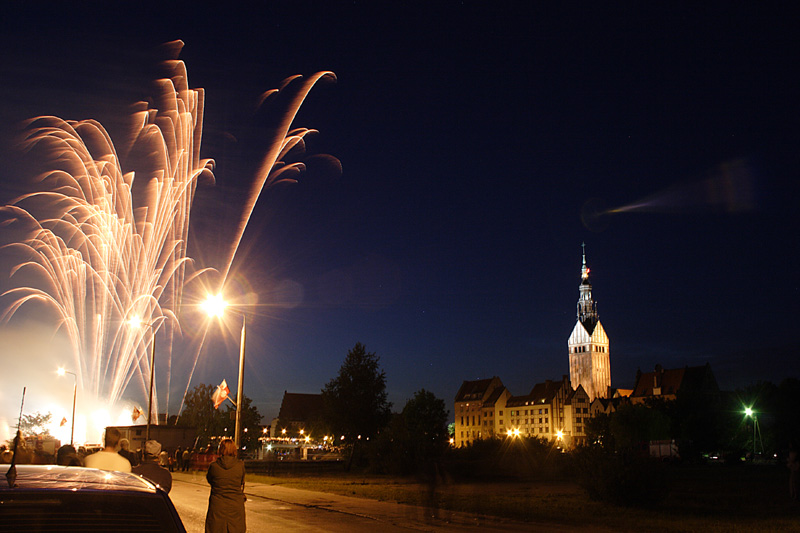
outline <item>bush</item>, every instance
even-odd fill
[[[665,465],[655,459],[639,454],[630,453],[624,454],[611,452],[595,447],[581,447],[571,453],[579,484],[585,489],[591,499],[629,507],[651,507],[663,501],[669,492],[669,487]]]
[[[445,465],[449,473],[456,479],[488,479],[535,480],[539,481],[561,479],[564,473],[564,456],[550,441],[536,438],[498,438],[477,441],[470,445],[461,448],[451,449],[445,458]]]

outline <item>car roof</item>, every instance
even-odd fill
[[[101,490],[155,493],[156,489],[151,483],[136,475],[128,473],[80,467],[70,467],[55,465],[16,465],[16,487],[11,489],[5,479],[0,478],[0,491],[5,490]],[[0,465],[0,474],[3,478],[11,465]]]

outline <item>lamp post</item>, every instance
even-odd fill
[[[150,377],[148,399],[148,410],[145,442],[146,441],[150,440],[150,433],[152,409],[152,402],[154,385],[155,363],[156,337],[155,339],[156,329],[154,329],[155,322],[145,324],[137,317],[129,319],[128,324],[132,327],[137,329],[143,326],[150,328],[152,332],[152,341],[150,363]]]
[[[241,418],[242,410],[244,370],[246,337],[246,316],[242,313],[234,313],[241,315],[242,323],[240,342],[240,349],[238,379],[237,390],[235,420],[235,430],[234,440],[237,450],[240,450],[241,434]],[[220,294],[213,296],[208,296],[203,306],[209,316],[215,316],[220,318],[224,315],[225,309],[229,307]]]
[[[71,430],[70,445],[72,446],[74,443],[74,426],[76,405],[77,385],[77,377],[75,373],[67,371],[62,367],[58,369],[58,375],[63,376],[66,374],[71,374],[74,379],[73,402],[72,416],[71,425]]]
[[[755,411],[751,407],[747,407],[745,410],[745,415],[753,418],[753,460],[755,460],[756,454],[756,441],[757,437],[758,425],[757,415]],[[762,454],[763,452],[763,443],[762,445]]]

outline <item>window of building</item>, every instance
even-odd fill
[[[499,416],[503,416],[503,412],[501,409],[499,412]]]

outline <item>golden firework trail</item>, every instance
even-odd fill
[[[175,42],[175,59],[166,62],[169,75],[157,81],[152,105],[140,103],[132,115],[134,126],[123,157],[134,156],[146,159],[139,172],[123,172],[120,156],[104,126],[93,120],[73,121],[47,116],[29,121],[21,145],[28,157],[45,163],[47,169],[37,177],[34,190],[0,209],[5,234],[15,236],[3,249],[21,259],[11,269],[12,288],[2,294],[6,305],[1,319],[7,322],[22,308],[38,302],[58,319],[55,331],[67,335],[80,389],[113,405],[121,398],[132,381],[144,391],[151,372],[147,347],[163,327],[170,351],[159,355],[160,366],[167,359],[171,371],[172,339],[181,332],[178,314],[186,282],[209,269],[196,269],[187,254],[191,208],[198,182],[213,179],[214,160],[199,157],[203,126],[204,90],[189,88],[185,64],[176,57],[183,43]],[[218,267],[220,288],[224,283],[259,195],[267,185],[292,179],[304,169],[302,163],[283,164],[288,152],[302,150],[309,128],[290,129],[293,119],[311,88],[322,78],[335,78],[331,72],[320,72],[307,79],[296,77],[286,80],[281,88],[265,93],[261,102],[281,92],[289,97],[272,137],[266,140],[265,156],[253,181],[238,226],[233,228],[230,248]],[[134,317],[150,327],[132,329],[127,322]]]

